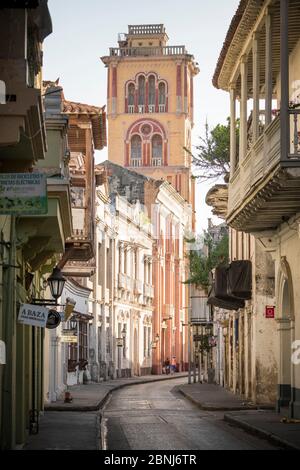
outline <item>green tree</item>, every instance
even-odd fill
[[[227,118],[227,125],[219,124],[210,130],[207,122],[205,126],[205,137],[200,137],[200,144],[196,148],[196,153],[195,155],[185,148],[186,151],[192,156],[192,160],[195,167],[196,175],[195,177],[203,181],[207,180],[216,179],[223,177],[228,177],[230,169],[230,119]],[[237,135],[237,149],[238,146],[239,122],[237,119],[237,127],[236,131]]]
[[[189,254],[189,258],[190,276],[186,283],[193,284],[206,290],[208,289],[210,282],[210,271],[220,264],[227,264],[229,260],[229,239],[227,234],[223,236],[219,243],[214,248],[211,238],[206,234],[204,242],[207,248],[208,255],[206,256],[203,252],[199,251],[191,250]]]

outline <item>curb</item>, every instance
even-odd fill
[[[236,405],[238,406],[206,405],[203,403],[199,402],[199,401],[183,390],[179,387],[178,389],[182,395],[190,401],[194,403],[196,405],[201,409],[207,411],[236,411],[253,410],[257,410],[258,408],[256,405],[252,406],[242,406]]]
[[[289,450],[295,450],[299,451],[300,447],[296,446],[274,434],[263,429],[252,425],[246,422],[232,416],[225,414],[224,417],[224,421],[228,422],[237,426],[241,428],[250,433],[260,437],[266,439],[272,443],[279,445]]]
[[[128,386],[151,383],[156,382],[170,380],[189,377],[187,373],[186,375],[182,375],[178,376],[174,375],[167,377],[159,377],[148,380],[133,381],[133,382],[119,384],[114,386],[109,390],[106,393],[98,403],[93,405],[85,405],[79,406],[71,405],[67,407],[64,405],[44,406],[44,411],[64,411],[69,412],[67,411],[77,412],[75,411],[81,412],[98,411],[105,405],[106,401],[113,391],[119,390]]]

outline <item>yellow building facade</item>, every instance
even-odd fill
[[[128,27],[128,33],[119,35],[119,48],[110,48],[109,55],[101,58],[108,70],[107,110],[108,122],[108,148],[110,161],[128,167],[155,179],[166,179],[194,208],[194,181],[191,174],[191,156],[185,149],[191,150],[191,134],[193,126],[193,78],[199,71],[192,55],[187,52],[185,46],[167,46],[168,37],[163,24],[156,25],[132,25]]]

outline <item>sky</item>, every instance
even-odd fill
[[[101,56],[107,55],[109,47],[117,47],[118,33],[127,32],[127,24],[149,24],[164,23],[169,39],[169,45],[185,45],[189,53],[193,54],[200,67],[200,73],[195,79],[195,97],[194,110],[195,126],[193,132],[193,145],[197,145],[200,136],[204,134],[204,128],[206,120],[211,128],[219,123],[225,123],[229,112],[229,98],[226,92],[215,89],[212,84],[212,78],[221,49],[231,20],[239,4],[239,0],[153,0],[146,2],[135,0],[114,0],[110,1],[96,0],[49,0],[48,2],[53,24],[53,33],[44,41],[44,79],[54,81],[59,77],[66,99],[98,106],[106,104],[107,77],[106,70],[100,59]],[[205,204],[205,196],[208,190],[214,183],[197,183],[196,200],[197,228],[199,232],[207,227],[207,218],[212,217],[215,224],[223,221],[211,216],[211,209]],[[108,152],[104,150],[96,154],[97,162],[106,159]]]

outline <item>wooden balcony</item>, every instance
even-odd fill
[[[290,109],[287,116],[290,132],[290,137],[287,147],[287,155],[282,154],[282,146],[280,122],[280,116],[278,116],[265,128],[263,133],[248,151],[245,157],[239,164],[230,181],[227,220],[229,225],[236,229],[251,233],[275,229],[281,224],[300,210],[300,147],[299,143],[300,131],[300,109]]]

